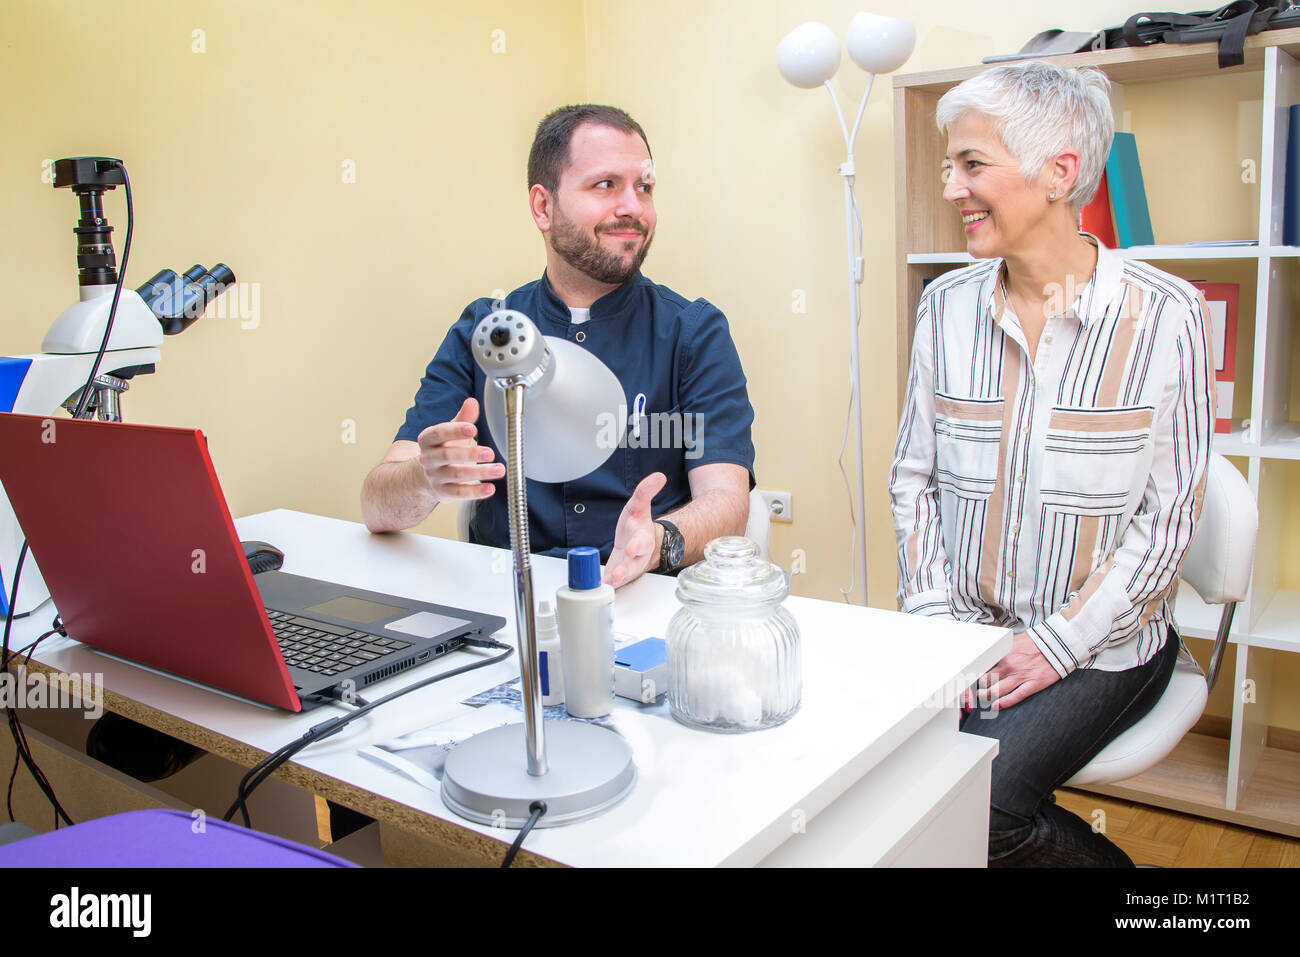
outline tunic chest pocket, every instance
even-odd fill
[[[1154,412],[1152,407],[1111,408],[1095,409],[1056,407],[1052,410],[1044,446],[1042,498],[1045,505],[1058,511],[1097,516],[1121,514],[1124,510],[1145,450],[1149,446]]]
[[[668,489],[677,488],[684,480],[684,473],[702,456],[704,436],[702,417],[683,413],[677,406],[666,412],[648,412],[641,418],[639,429],[629,423],[623,441],[626,447],[626,486],[629,497],[643,479],[654,472],[663,472],[668,479]],[[664,508],[663,501],[657,500],[659,508]]]
[[[1004,402],[1003,398],[963,398],[937,393],[935,422],[937,477],[939,487],[964,498],[979,499],[987,498],[997,484]]]

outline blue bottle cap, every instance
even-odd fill
[[[589,590],[597,588],[601,585],[600,556],[598,549],[588,546],[572,548],[568,553],[568,585],[571,590]]]

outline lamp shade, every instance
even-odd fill
[[[514,310],[499,310],[484,318],[474,330],[471,344],[476,360],[486,375],[484,402],[489,429],[499,448],[508,456],[504,380],[521,375],[529,384],[524,411],[523,467],[526,478],[551,483],[570,481],[586,475],[604,463],[617,447],[627,423],[626,398],[617,377],[597,358],[578,345],[556,337],[543,337],[529,318]]]
[[[846,37],[845,45],[853,62],[863,70],[873,74],[889,73],[901,67],[911,55],[915,47],[915,28],[911,22],[904,19],[859,12],[851,21]]]
[[[788,33],[779,43],[776,51],[778,68],[785,80],[798,87],[808,89],[818,87],[833,76],[838,68],[841,57],[839,40],[831,29],[821,22],[811,21],[803,24]]]

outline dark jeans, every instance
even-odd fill
[[[988,865],[995,867],[1133,867],[1127,855],[1085,821],[1055,804],[1052,792],[1085,766],[1103,747],[1145,715],[1163,693],[1177,659],[1179,640],[1171,630],[1162,649],[1145,665],[1125,671],[1078,670],[1006,710],[992,712],[982,709],[967,714],[960,723],[963,732],[1000,740],[1000,750],[993,763]]]

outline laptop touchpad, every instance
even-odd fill
[[[388,605],[362,599],[353,596],[343,595],[322,603],[308,607],[304,611],[311,613],[328,615],[360,624],[369,624],[405,610],[402,606]]]
[[[388,630],[393,630],[424,638],[432,638],[454,629],[470,625],[468,621],[425,611],[421,611],[399,620],[387,623],[383,627]]]

